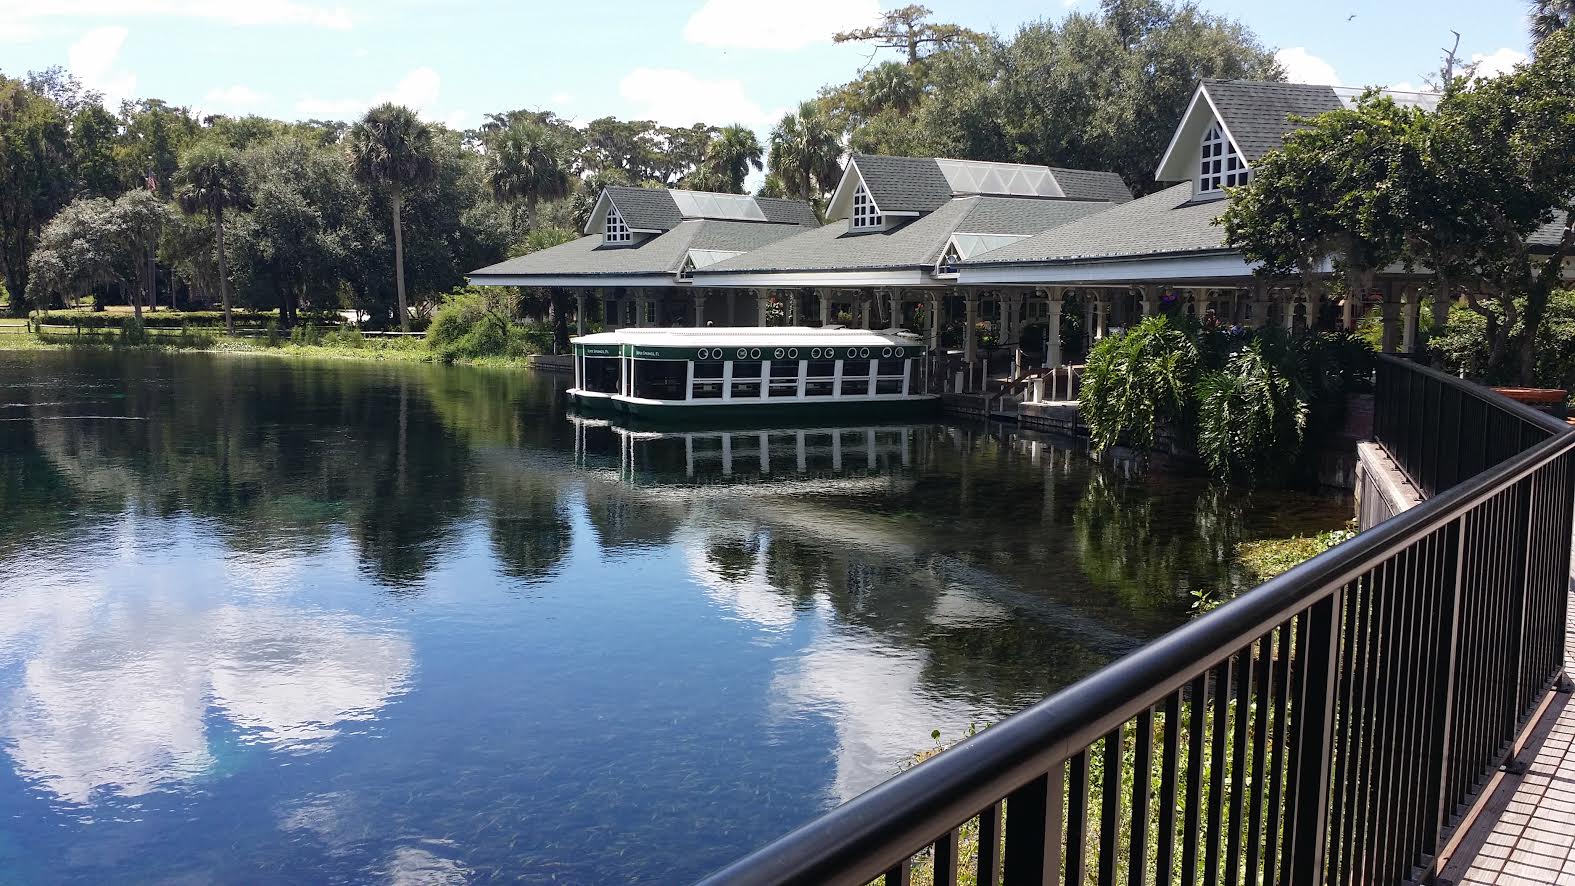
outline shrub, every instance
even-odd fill
[[[365,339],[360,330],[350,325],[344,325],[327,332],[322,338],[322,343],[329,346],[358,349],[364,347]]]
[[[1196,339],[1162,315],[1147,318],[1120,335],[1108,336],[1097,343],[1089,355],[1082,382],[1081,404],[1084,418],[1089,426],[1092,445],[1099,451],[1122,442],[1144,451],[1153,448],[1156,426],[1165,421],[1184,424],[1199,369],[1199,352]]]
[[[1197,451],[1216,476],[1250,479],[1289,470],[1301,448],[1307,425],[1308,406],[1293,376],[1298,365],[1292,350],[1270,337],[1259,337],[1229,357],[1223,370],[1207,372],[1199,378],[1196,394],[1198,404]]]
[[[121,325],[121,333],[120,342],[127,345],[142,345],[147,343],[149,338],[146,328],[142,321],[134,317],[124,319]]]
[[[1463,374],[1489,384],[1513,383],[1513,375],[1507,368],[1491,371],[1491,343],[1488,336],[1487,318],[1464,304],[1456,304],[1450,308],[1445,329],[1427,342],[1433,355],[1450,373]],[[1575,386],[1575,290],[1561,290],[1551,294],[1543,321],[1538,330],[1533,354],[1532,379],[1537,386],[1569,389]],[[1510,330],[1512,339],[1518,335],[1518,328]],[[1488,310],[1495,310],[1493,303],[1487,303]]]
[[[552,330],[546,325],[516,323],[513,318],[518,306],[518,298],[505,290],[500,291],[464,292],[450,296],[435,313],[426,340],[427,346],[445,362],[492,357],[520,358],[533,353],[549,353],[552,347]]]

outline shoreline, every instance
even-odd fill
[[[257,343],[245,339],[214,336],[201,346],[185,346],[157,341],[141,344],[124,344],[117,341],[45,341],[32,334],[0,335],[0,352],[68,352],[72,351],[184,353],[232,356],[263,356],[284,359],[317,359],[372,362],[424,363],[434,365],[461,365],[479,367],[533,369],[530,360],[538,355],[519,357],[490,356],[479,358],[464,358],[448,361],[419,342],[408,343],[398,339],[369,339],[360,346],[324,344],[300,344],[284,339],[275,344]]]

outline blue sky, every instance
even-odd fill
[[[898,4],[897,0],[589,0],[579,3],[383,0],[0,0],[0,72],[13,75],[59,63],[110,98],[150,96],[212,112],[351,119],[375,101],[391,99],[415,106],[426,118],[458,126],[475,125],[486,111],[546,107],[581,121],[604,115],[651,118],[669,124],[742,122],[764,131],[781,112],[826,83],[846,81],[866,62],[867,50],[830,44],[830,33]],[[1418,85],[1459,30],[1463,55],[1487,57],[1490,67],[1508,66],[1526,51],[1522,0],[1340,0],[1334,3],[1200,0],[1204,8],[1244,20],[1269,46],[1281,49],[1293,80],[1361,85]],[[1096,5],[1094,0],[927,0],[938,18],[1008,34],[1022,23]]]

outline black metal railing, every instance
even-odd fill
[[[1551,418],[1448,376],[1386,357],[1378,370],[1376,438],[1432,498],[1170,633],[1110,666],[826,814],[707,878],[708,884],[908,884],[916,867],[933,868],[935,884],[956,884],[960,864],[977,867],[979,884],[1255,884],[1389,883],[1430,877],[1449,832],[1490,775],[1513,752],[1512,741],[1561,669],[1570,560],[1575,436]]]

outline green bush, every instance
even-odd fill
[[[363,348],[366,341],[360,330],[353,326],[344,325],[330,331],[322,336],[322,344],[329,346],[347,348]]]
[[[1429,339],[1428,345],[1433,356],[1452,374],[1461,374],[1489,384],[1509,384],[1515,382],[1507,367],[1494,372],[1489,370],[1491,345],[1487,318],[1463,303],[1450,308],[1445,329]],[[1542,324],[1538,327],[1533,356],[1532,383],[1540,387],[1575,389],[1575,289],[1552,292]],[[1484,307],[1497,314],[1497,305],[1485,301]],[[1519,321],[1511,334],[1518,334]]]
[[[1162,315],[1145,319],[1127,332],[1100,340],[1088,358],[1081,397],[1082,410],[1095,450],[1122,443],[1144,451],[1153,448],[1157,426],[1167,424],[1184,439],[1189,439],[1214,476],[1246,480],[1281,479],[1308,468],[1302,457],[1305,442],[1340,428],[1348,394],[1369,388],[1374,354],[1362,339],[1346,334],[1289,336],[1280,330],[1218,332],[1202,330],[1194,321]]]
[[[425,344],[445,362],[493,357],[522,359],[527,354],[551,353],[553,336],[549,326],[534,324],[522,324],[514,321],[512,315],[517,303],[501,293],[467,292],[449,297],[433,316]]]
[[[1156,428],[1162,422],[1185,424],[1199,370],[1199,351],[1197,339],[1164,315],[1148,317],[1124,333],[1102,338],[1090,352],[1082,381],[1081,405],[1094,448],[1101,451],[1121,442],[1143,451],[1153,448]]]
[[[120,342],[127,345],[143,345],[148,343],[149,337],[144,322],[134,317],[124,318],[120,325],[121,331]]]
[[[1197,451],[1215,476],[1251,479],[1284,471],[1293,465],[1303,442],[1307,424],[1308,406],[1294,376],[1297,366],[1293,351],[1275,336],[1255,339],[1229,357],[1223,369],[1202,374],[1195,393],[1198,402]]]

